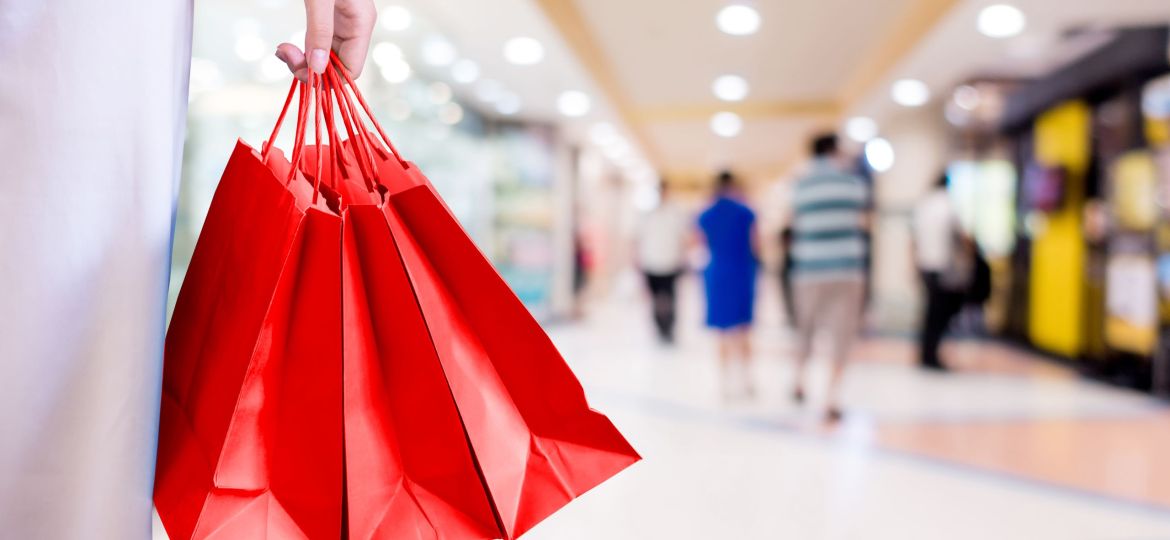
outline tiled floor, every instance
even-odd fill
[[[820,423],[819,387],[827,375],[823,361],[816,364],[810,381],[811,403],[802,409],[785,400],[791,380],[790,340],[770,302],[759,307],[756,376],[761,393],[755,400],[726,402],[720,397],[713,337],[699,327],[701,302],[692,283],[684,294],[680,344],[672,349],[658,346],[651,337],[643,300],[636,294],[594,306],[585,322],[554,326],[551,332],[584,384],[594,406],[609,415],[646,459],[589,493],[535,528],[525,540],[792,539],[993,540],[1170,540],[1170,407],[1140,395],[1084,381],[1065,369],[1003,345],[964,342],[949,346],[948,356],[958,372],[947,375],[924,373],[912,367],[912,345],[896,339],[868,339],[856,351],[845,391],[847,419],[832,429]]]

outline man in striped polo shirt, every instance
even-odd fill
[[[858,176],[846,172],[839,162],[837,137],[830,134],[815,138],[812,145],[814,161],[808,173],[797,181],[793,194],[793,242],[791,250],[793,290],[797,321],[798,345],[797,370],[793,396],[798,403],[804,400],[804,376],[815,336],[823,331],[831,335],[830,357],[833,363],[828,396],[827,420],[836,422],[841,416],[839,392],[844,369],[850,350],[860,330],[864,302],[868,247],[867,239],[869,192],[866,182]]]

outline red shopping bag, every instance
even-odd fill
[[[276,151],[264,157],[240,141],[218,186],[178,300],[167,337],[155,501],[171,538],[337,538],[341,530],[342,462],[341,365],[322,361],[341,349],[340,255],[341,220]],[[300,179],[289,184],[288,175]]]
[[[639,456],[605,416],[590,409],[581,386],[545,333],[466,233],[416,166],[400,160],[371,114],[370,118],[389,151],[380,152],[379,179],[389,199],[382,209],[403,258],[427,326],[502,526],[510,538],[520,535],[570,501],[639,460]],[[355,97],[365,105],[355,87]]]
[[[314,81],[312,99],[303,84],[291,163],[266,144],[262,155],[240,143],[220,183],[168,331],[156,505],[171,538],[514,538],[573,498],[639,459],[605,417],[588,409],[579,385],[542,331],[463,232],[421,174],[362,127],[344,81],[333,71]],[[489,312],[466,302],[496,303],[498,322],[484,320]],[[304,144],[310,110],[316,127],[315,145]],[[342,142],[334,111],[352,137]]]

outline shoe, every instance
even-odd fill
[[[833,406],[828,408],[825,415],[825,419],[826,423],[831,424],[835,424],[841,421],[843,417],[843,411],[839,407]]]
[[[922,368],[928,371],[932,371],[941,373],[950,372],[951,370],[946,365],[936,362],[931,363],[924,363],[920,364]]]

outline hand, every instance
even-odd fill
[[[336,51],[341,61],[355,78],[359,76],[364,66],[377,13],[373,0],[305,0],[307,15],[307,28],[304,52],[294,44],[283,43],[277,47],[276,56],[285,63],[298,79],[307,81],[308,69],[319,74],[324,72],[330,61],[329,50]]]

